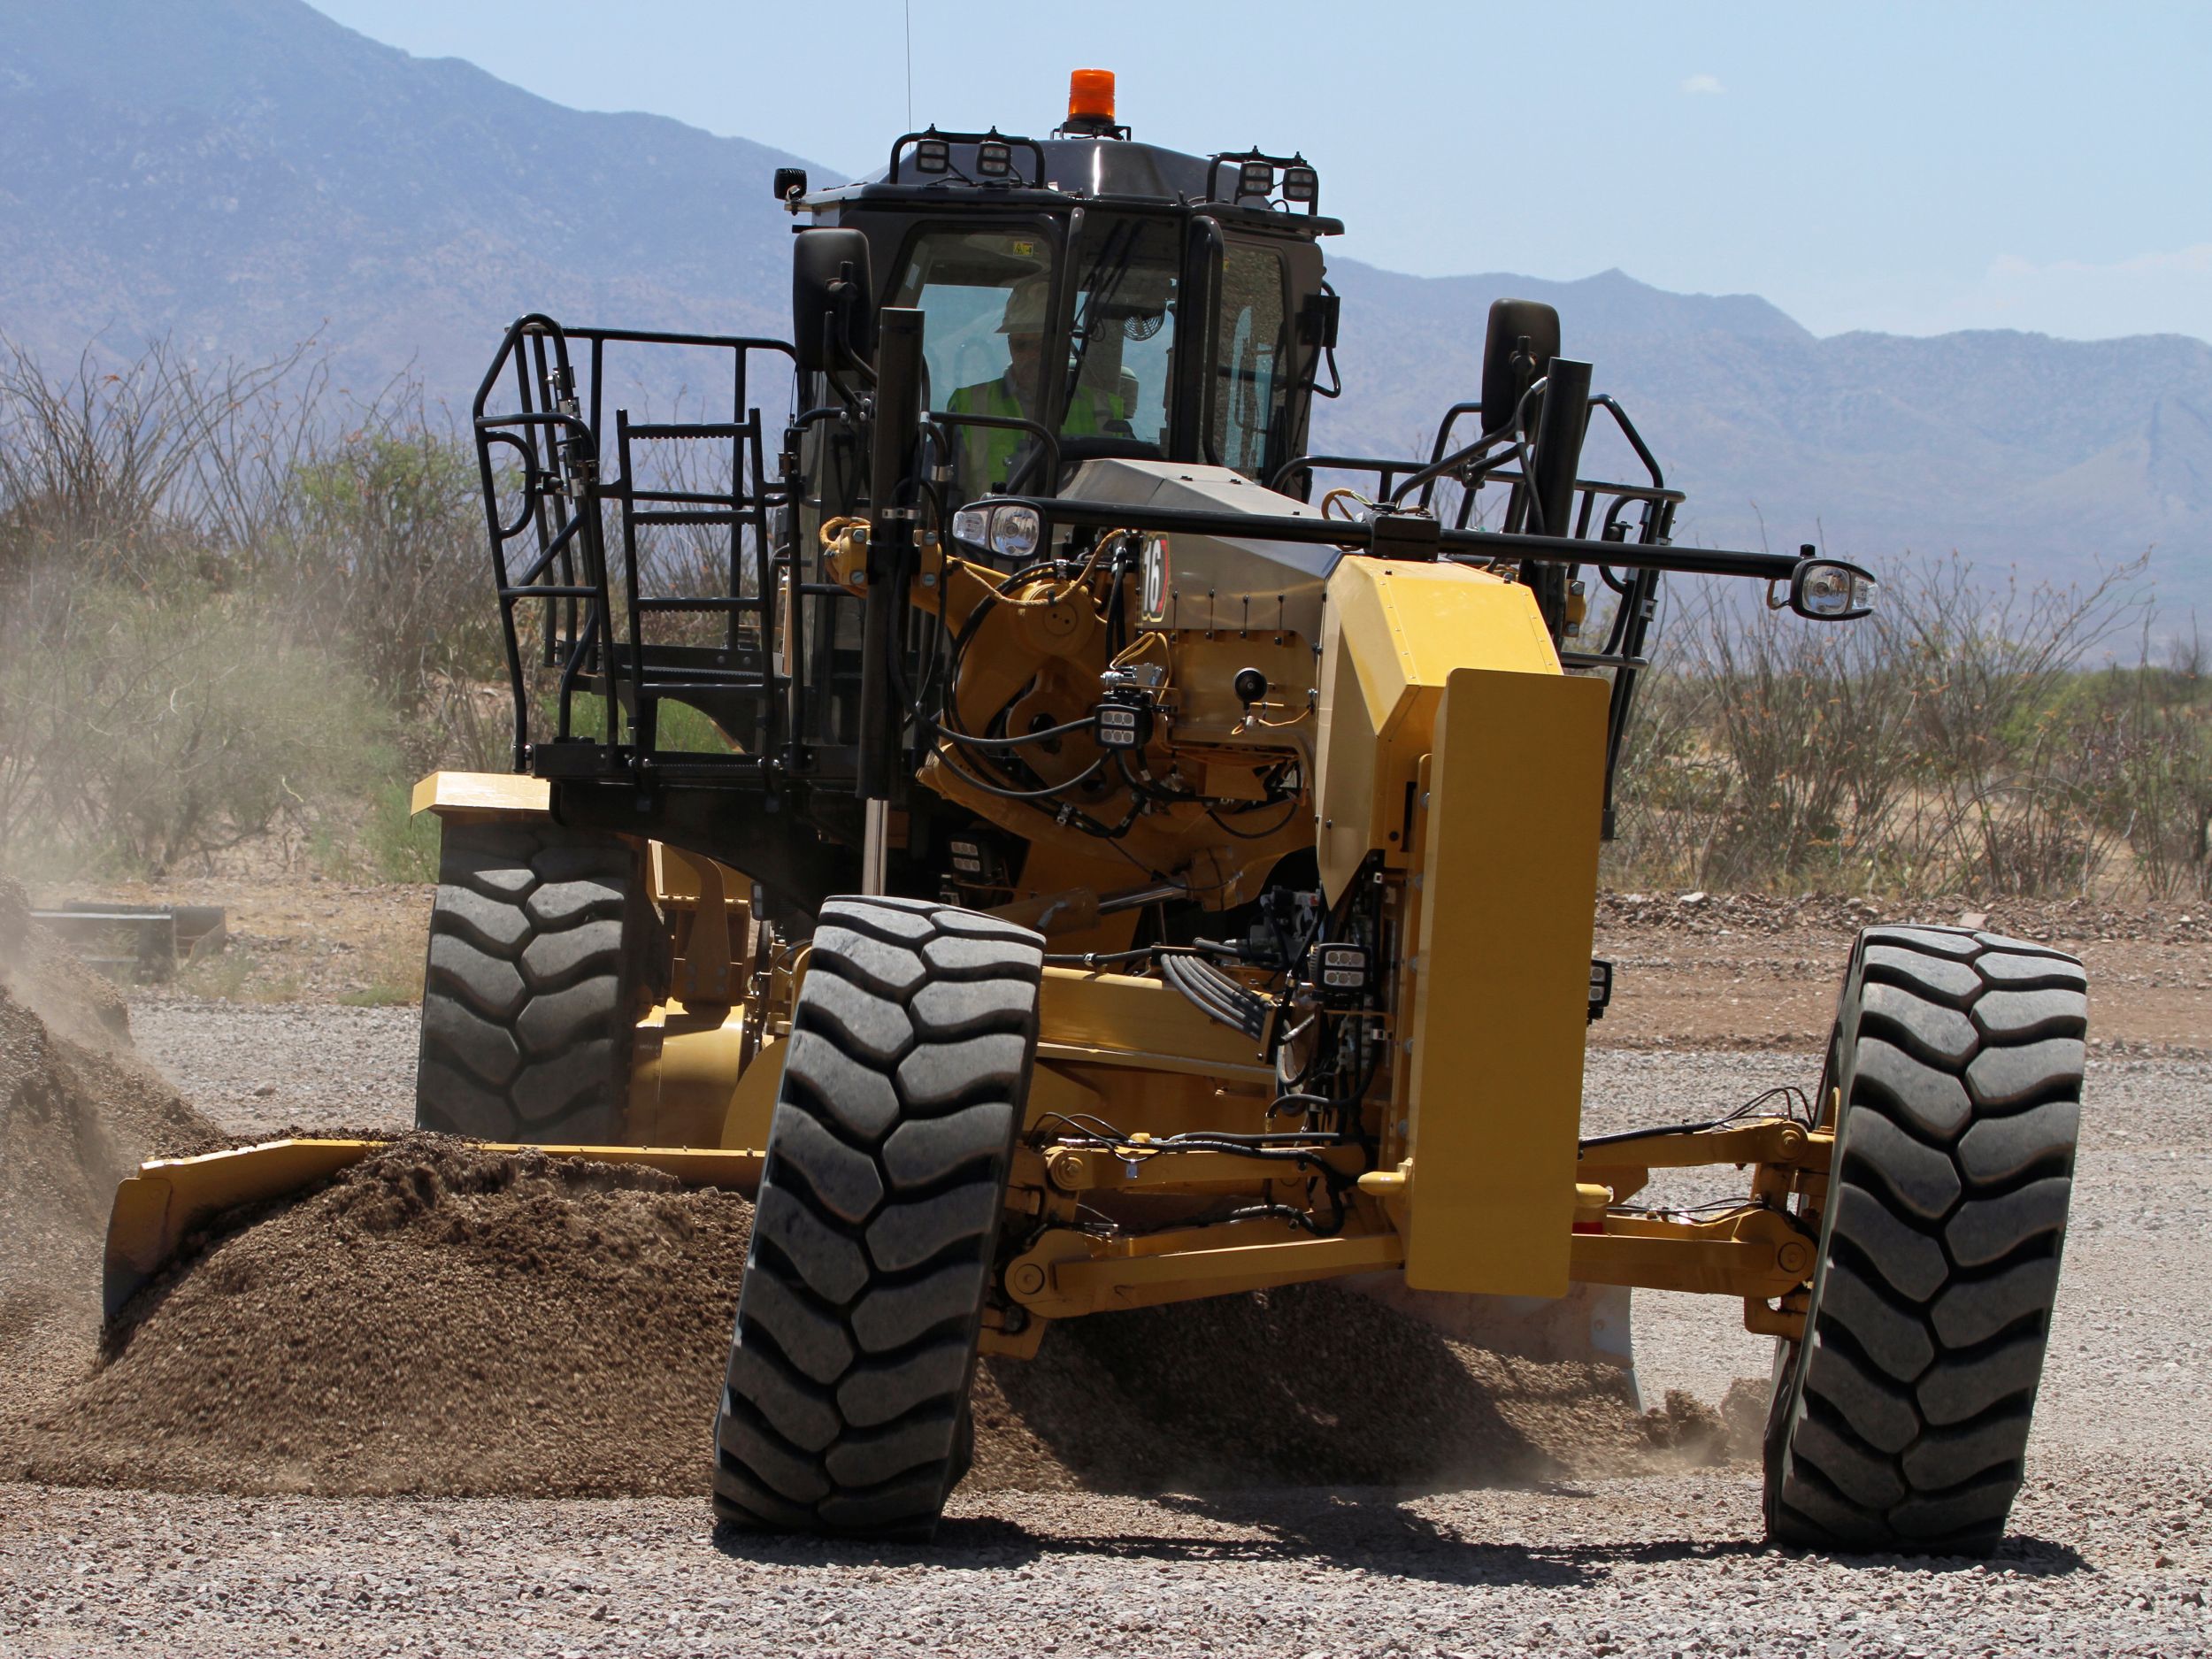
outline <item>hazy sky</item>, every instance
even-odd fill
[[[1349,222],[1342,251],[1390,268],[1431,275],[1499,270],[1567,280],[1615,266],[1667,289],[1763,294],[1816,332],[2018,327],[2081,338],[2171,331],[2212,339],[2212,5],[1749,4],[1193,4],[910,0],[913,122],[1044,133],[1060,118],[1069,67],[1116,69],[1123,117],[1141,137],[1185,150],[1300,149],[1321,168],[1324,210]],[[908,118],[907,8],[897,0],[760,5],[698,0],[313,0],[339,21],[420,56],[457,56],[546,97],[584,109],[649,111],[792,150],[843,177],[875,169]]]

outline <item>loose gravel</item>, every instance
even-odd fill
[[[309,1118],[329,1125],[398,1133],[412,1126],[419,1009],[412,1006],[360,1008],[308,1002],[256,1004],[171,999],[141,1003],[132,1012],[135,1043],[198,1109],[234,1136],[271,1136]]]
[[[2006,1547],[1989,1563],[1821,1560],[1761,1546],[1755,1465],[1740,1463],[1614,1479],[1562,1474],[1419,1498],[1351,1486],[1130,1498],[1083,1493],[963,1492],[937,1546],[903,1550],[715,1534],[696,1502],[250,1498],[13,1486],[0,1488],[0,1654],[1606,1654],[1899,1653],[2176,1654],[2211,1651],[2212,1460],[2200,1429],[2212,1408],[2210,1064],[2134,1060],[2092,1064],[2075,1216],[2028,1478]],[[1589,1070],[1593,1127],[1694,1116],[1810,1070],[1787,1055],[1599,1053]],[[376,1033],[383,1011],[329,1009],[251,1025],[265,1080],[300,1079],[310,1055],[381,1042],[388,1070],[354,1072],[330,1119],[403,1123],[413,1045]],[[1639,1295],[1635,1325],[1646,1394],[1682,1385],[1712,1402],[1730,1379],[1763,1368],[1768,1345],[1732,1330],[1727,1308],[1696,1299]],[[211,1075],[234,1032],[204,1047],[185,1011],[167,1032],[142,1020],[141,1039],[164,1064]],[[257,1083],[208,1101],[225,1131],[254,1132]],[[270,1115],[304,1121],[315,1101],[295,1098]],[[1271,1409],[1266,1378],[1253,1376],[1254,1411]],[[1386,1414],[1400,1404],[1379,1391],[1365,1407]],[[1666,1193],[1694,1201],[1707,1176]]]

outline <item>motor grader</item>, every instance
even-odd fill
[[[512,773],[433,775],[415,793],[444,838],[426,959],[417,1119],[426,1129],[663,1169],[753,1194],[757,1220],[711,1441],[714,1506],[740,1526],[826,1533],[926,1535],[971,1456],[968,1393],[979,1354],[1029,1356],[1059,1320],[1313,1280],[1342,1281],[1463,1335],[1626,1355],[1625,1287],[1709,1294],[1778,1344],[1764,1505],[1776,1540],[1824,1548],[1983,1550],[1999,1536],[2020,1478],[2067,1214],[2086,1017],[2079,964],[2046,947],[1946,926],[1870,928],[1851,949],[1824,1065],[1801,1088],[1629,1133],[1581,1134],[1584,1042],[1614,987],[1592,944],[1599,854],[1663,579],[1732,579],[1815,626],[1849,623],[1874,602],[1868,572],[1835,558],[1677,546],[1678,491],[1544,304],[1502,300],[1490,310],[1478,396],[1447,411],[1425,456],[1311,454],[1312,403],[1340,390],[1317,170],[1300,155],[1179,153],[1138,141],[1113,118],[1110,75],[1079,71],[1066,122],[1046,139],[931,128],[898,138],[880,174],[836,189],[775,175],[795,229],[791,341],[515,323],[474,398],[473,424],[514,705]],[[112,1310],[212,1211],[326,1177],[370,1143],[292,1141],[148,1167],[119,1194],[108,1264]],[[1686,1210],[1640,1201],[1655,1172],[1709,1164],[1744,1171],[1740,1198]],[[1604,434],[1622,479],[1584,464]]]

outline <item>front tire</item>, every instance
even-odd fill
[[[1820,1549],[1984,1555],[2000,1540],[2018,1486],[2058,1280],[2079,1116],[2086,1018],[2085,976],[2075,957],[1988,933],[1896,926],[1862,933],[1848,971],[1821,1093],[1841,1102],[1804,1340],[1780,1344],[1766,1447],[1765,1517],[1770,1539]]]
[[[927,1538],[972,1452],[967,1403],[1010,1162],[1035,1050],[1042,938],[1028,930],[951,906],[893,898],[844,898],[824,904],[787,1041],[715,1437],[714,1507],[722,1519],[758,1531]]]

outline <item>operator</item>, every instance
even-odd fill
[[[1051,291],[1050,277],[1041,273],[1019,279],[1010,289],[998,334],[1006,336],[1010,361],[1001,377],[957,388],[945,405],[949,413],[1041,419],[1036,411],[1043,384],[1044,349]],[[971,492],[978,495],[1004,484],[1033,440],[1019,429],[978,426],[962,429],[963,480]],[[1118,392],[1079,382],[1059,432],[1065,436],[1133,436],[1124,397]],[[1045,493],[1056,489],[1058,480],[1043,480]]]

